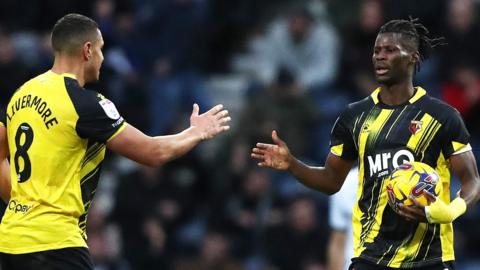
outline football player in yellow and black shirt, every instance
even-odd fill
[[[305,165],[291,155],[286,145],[273,130],[272,137],[275,144],[258,143],[252,151],[252,157],[259,160],[259,166],[287,170],[306,186],[330,194],[337,192],[343,184],[345,177],[354,163],[359,163],[359,184],[356,203],[353,210],[354,256],[350,269],[360,270],[381,269],[454,269],[453,235],[452,222],[477,201],[480,185],[477,167],[469,142],[469,135],[458,112],[443,102],[429,96],[423,88],[413,86],[413,76],[421,61],[427,57],[430,49],[442,41],[438,39],[431,39],[427,36],[428,30],[416,20],[392,20],[382,26],[376,39],[372,58],[379,87],[369,97],[348,106],[338,119],[331,133],[331,150],[324,167],[314,167]],[[430,206],[402,206],[400,214],[396,214],[387,204],[387,197],[384,180],[394,168],[406,161],[419,161],[429,164],[440,174],[443,191]],[[450,167],[461,181],[461,190],[456,198],[450,202]]]
[[[5,118],[12,180],[10,198],[0,228],[0,260],[2,269],[94,269],[87,248],[85,231],[88,211],[97,186],[106,148],[143,164],[157,166],[185,153],[201,142],[229,129],[227,122],[231,119],[220,104],[200,115],[198,105],[194,105],[189,128],[175,135],[152,137],[147,136],[124,121],[112,102],[96,92],[82,88],[85,83],[98,80],[100,67],[103,60],[102,48],[104,43],[98,25],[90,18],[77,14],[69,14],[60,19],[54,26],[51,39],[55,57],[52,69],[28,81],[15,92],[7,106]]]

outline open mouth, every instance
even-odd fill
[[[387,68],[379,67],[375,69],[376,74],[379,75],[386,75],[384,74],[388,73],[389,69]]]

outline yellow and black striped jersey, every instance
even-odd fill
[[[95,92],[82,88],[72,74],[59,74],[49,71],[28,81],[15,92],[7,106],[5,115],[10,156],[10,167],[12,179],[11,198],[9,202],[0,227],[0,252],[18,254],[72,247],[86,247],[86,227],[87,213],[97,186],[106,147],[105,143],[121,132],[126,126],[124,119],[120,116],[112,102]]]
[[[379,100],[380,88],[376,89],[370,96],[358,102],[350,104],[337,120],[332,131],[331,140],[331,153],[349,160],[359,160],[359,182],[357,194],[357,202],[353,210],[354,251],[355,257],[359,257],[377,264],[395,268],[417,267],[447,261],[454,260],[452,224],[429,224],[408,221],[394,212],[387,204],[386,178],[394,168],[406,161],[419,161],[429,164],[440,174],[443,191],[438,197],[444,201],[450,203],[450,174],[448,166],[448,159],[451,155],[470,150],[469,135],[459,114],[456,110],[439,100],[429,96],[424,89],[417,87],[414,96],[405,103],[397,106],[388,106]]]

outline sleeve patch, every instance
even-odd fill
[[[120,115],[114,104],[114,103],[107,99],[103,99],[99,101],[99,103],[105,112],[108,117],[114,120],[116,120],[120,118]]]

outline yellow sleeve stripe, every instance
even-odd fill
[[[128,124],[125,121],[121,126],[107,141],[107,142],[111,140],[117,136],[119,134],[126,128]]]
[[[470,151],[473,149],[469,143],[467,144],[466,145],[458,142],[452,141],[452,145],[454,150],[454,153],[451,155],[455,155]]]
[[[343,144],[339,144],[341,145],[332,146],[331,149],[331,153],[337,156],[340,156],[341,158],[343,151]]]
[[[4,123],[0,121],[0,127],[5,127]]]

